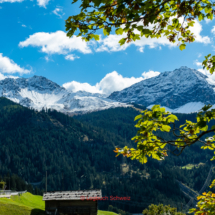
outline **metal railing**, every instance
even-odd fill
[[[5,196],[11,195],[9,196],[14,195],[19,195],[27,192],[27,190],[25,191],[19,191],[5,190],[0,190],[0,196],[6,195]]]

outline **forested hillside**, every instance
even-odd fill
[[[99,209],[107,209],[109,204],[133,213],[140,213],[147,206],[152,203],[162,203],[180,207],[182,202],[184,204],[188,201],[182,194],[175,179],[177,179],[197,189],[201,186],[207,175],[210,165],[206,163],[207,157],[206,152],[198,153],[197,149],[193,154],[199,154],[190,158],[191,151],[187,154],[179,158],[170,157],[164,162],[152,161],[145,165],[140,164],[136,161],[127,160],[120,156],[116,157],[113,151],[116,146],[122,147],[125,145],[134,144],[129,140],[136,132],[134,126],[133,117],[138,114],[134,109],[126,108],[115,109],[88,114],[78,118],[81,122],[76,119],[55,111],[47,110],[39,112],[25,108],[4,98],[0,98],[0,175],[5,176],[13,173],[24,179],[28,183],[32,183],[41,182],[38,188],[45,189],[45,173],[48,172],[48,191],[55,190],[98,189],[102,189],[102,196],[130,196],[131,201],[127,202],[121,201],[99,201]],[[195,163],[200,161],[202,154],[206,164],[198,168],[189,170],[179,168],[188,162]],[[92,121],[87,120],[87,117],[92,118]]]
[[[136,123],[134,119],[140,112],[142,110],[146,108],[135,104],[135,108],[127,107],[129,108],[118,108],[105,110],[82,115],[74,116],[78,120],[103,129],[119,135],[135,147],[135,143],[131,141],[131,138],[136,135],[137,129],[134,127]],[[168,157],[163,161],[161,162],[161,166],[164,166],[170,169],[179,167],[183,167],[189,164],[196,164],[196,167],[193,168],[188,170],[185,167],[181,173],[178,169],[177,174],[181,175],[181,180],[190,187],[196,190],[200,190],[203,185],[206,178],[211,165],[215,163],[210,161],[213,155],[213,152],[209,150],[202,150],[199,143],[186,149],[180,156],[175,156],[170,153]],[[176,114],[179,120],[176,123],[176,127],[186,122],[184,120],[196,121],[196,113],[190,114]],[[175,138],[171,133],[160,133],[159,136],[168,139]],[[143,166],[154,167],[154,161],[150,160],[151,161]],[[209,126],[215,123],[211,122]],[[205,165],[201,165],[202,162]],[[156,168],[160,169],[160,166]]]
[[[135,127],[136,121],[135,123],[134,119],[136,115],[140,114],[140,108],[145,109],[145,107],[138,106],[138,110],[135,106],[135,109],[131,107],[125,108],[118,108],[95,112],[82,115],[75,116],[73,117],[77,119],[88,124],[110,132],[120,136],[126,141],[135,146],[136,144],[130,139],[136,135],[137,130]],[[163,163],[167,162],[167,163],[171,162],[171,165],[180,166],[190,163],[196,163],[209,161],[213,153],[209,150],[201,150],[198,144],[197,146],[193,146],[188,149],[178,157],[176,156],[169,156]],[[194,113],[192,114],[176,114],[179,120],[180,121],[176,121],[176,127],[186,122],[184,120],[196,121],[196,114]],[[159,133],[159,137],[160,136],[167,139],[175,138],[171,133]]]

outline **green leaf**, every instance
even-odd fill
[[[212,20],[213,18],[213,13],[208,13],[207,16],[208,19]]]
[[[170,126],[166,125],[162,125],[161,130],[169,132],[171,128]]]
[[[172,114],[166,117],[169,118],[174,121],[177,120],[178,122],[178,120],[177,116],[176,116]]]
[[[139,161],[143,164],[143,163],[147,163],[147,157],[145,155],[143,156],[140,158],[139,157]]]
[[[163,107],[161,108],[160,109],[161,112],[165,112],[165,108]]]
[[[137,30],[142,31],[143,30],[143,26],[139,26],[138,25]]]
[[[212,106],[213,105],[206,105],[201,109],[204,111],[205,111],[209,110]]]
[[[199,21],[204,20],[204,14],[201,13],[198,17]]]
[[[186,44],[181,44],[179,47],[179,48],[181,51],[185,49],[186,48]]]
[[[101,0],[94,0],[94,3],[97,8],[101,3]]]
[[[122,35],[123,33],[123,29],[121,28],[119,28],[115,30],[115,33],[118,35]]]
[[[123,38],[119,41],[120,45],[121,45],[125,44],[126,40],[127,39]]]
[[[201,130],[206,131],[208,130],[208,126],[206,125],[205,127],[201,128]]]
[[[151,31],[148,29],[142,29],[141,34],[141,36],[146,35],[151,35]]]
[[[136,34],[133,38],[135,40],[140,40],[140,36]]]
[[[99,39],[99,35],[92,35],[92,36],[97,42]]]
[[[134,120],[135,121],[143,117],[141,116],[143,115],[137,115]]]
[[[206,7],[205,9],[205,13],[210,13],[212,10],[212,8],[210,7]]]
[[[202,120],[197,123],[197,124],[200,128],[204,128],[207,124],[207,122],[206,121],[202,121]]]
[[[103,31],[104,36],[110,35],[108,33],[108,32],[106,28],[104,28]]]

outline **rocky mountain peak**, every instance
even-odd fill
[[[159,104],[174,109],[184,105],[190,102],[201,102],[205,104],[215,104],[215,94],[214,90],[215,86],[213,82],[209,81],[207,76],[196,70],[184,66],[173,71],[167,72],[163,72],[158,76],[147,79],[135,84],[130,87],[123,90],[119,92],[115,92],[110,95],[109,98],[120,102],[133,102],[147,106],[154,104]]]
[[[31,107],[35,109],[40,110],[43,108],[48,108],[57,110],[63,112],[67,113],[82,112],[88,112],[105,109],[113,107],[124,106],[128,106],[128,105],[113,101],[109,99],[105,98],[99,94],[94,94],[86,92],[81,91],[77,92],[70,92],[56,83],[42,76],[34,76],[30,78],[19,78],[15,79],[11,78],[7,78],[1,81],[0,82],[0,96],[5,97],[26,107]]]

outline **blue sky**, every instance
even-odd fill
[[[29,77],[36,75],[44,76],[60,85],[68,83],[64,86],[72,90],[86,90],[94,92],[101,92],[109,94],[114,90],[120,90],[136,82],[160,73],[155,72],[171,71],[182,66],[199,69],[204,73],[199,62],[203,61],[205,55],[210,53],[214,54],[214,32],[215,21],[207,21],[197,22],[193,30],[196,36],[196,41],[192,44],[188,44],[186,50],[180,51],[178,47],[171,45],[165,38],[151,40],[143,38],[135,44],[131,44],[127,46],[120,47],[117,42],[120,36],[113,34],[107,38],[103,37],[100,42],[93,41],[89,43],[85,43],[80,38],[74,37],[70,39],[65,36],[65,21],[68,16],[79,13],[79,3],[71,4],[72,1],[58,0],[0,0],[0,17],[1,21],[0,48],[0,79],[10,76]]]

